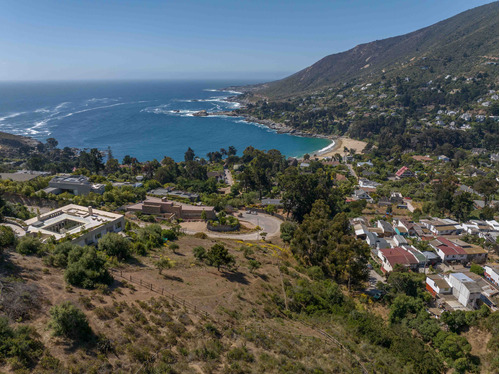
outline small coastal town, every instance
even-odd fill
[[[4,41],[6,75],[0,68],[0,341],[0,373],[144,373],[303,374],[350,373],[369,374],[480,374],[499,373],[499,200],[499,2],[448,0],[426,3],[319,2],[313,5],[292,1],[286,6],[257,1],[227,5],[173,2],[116,2],[80,4],[5,4]],[[30,52],[41,65],[31,65]]]

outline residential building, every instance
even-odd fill
[[[485,220],[486,224],[488,224],[493,231],[499,231],[500,227],[499,226],[499,222],[498,222],[495,220]]]
[[[41,176],[47,176],[51,174],[50,172],[37,171],[25,170],[20,170],[13,173],[0,173],[0,179],[4,179],[6,180],[8,179],[17,182],[24,182],[32,180]]]
[[[376,189],[376,187],[381,185],[381,183],[375,182],[364,178],[360,178],[359,181],[359,187],[364,188],[372,188]]]
[[[277,199],[265,198],[261,200],[261,205],[265,206],[269,205],[273,205],[278,206],[282,205],[282,201],[281,199]]]
[[[399,192],[391,192],[390,199],[391,203],[398,204],[402,203],[403,201],[403,197],[401,193]]]
[[[428,275],[426,279],[426,290],[428,291],[435,297],[440,294],[452,294],[452,286],[440,275],[434,274],[436,275]]]
[[[492,231],[492,229],[488,223],[484,221],[480,220],[470,220],[470,221],[463,223],[461,226],[463,230],[464,231],[469,234],[478,235],[481,233],[487,233],[491,231]]]
[[[401,247],[395,247],[393,248],[380,249],[378,252],[378,256],[382,261],[382,271],[387,272],[393,271],[397,264],[414,270],[418,268],[418,261],[412,253],[408,251]]]
[[[27,234],[40,236],[44,241],[53,236],[57,240],[65,239],[69,237],[73,243],[81,246],[85,245],[96,244],[98,240],[108,232],[118,232],[123,230],[125,226],[125,221],[123,215],[85,207],[73,204],[71,204],[40,215],[24,222],[28,225]]]
[[[390,248],[390,246],[388,242],[383,238],[378,237],[376,233],[370,232],[368,232],[366,236],[366,241],[368,245],[373,248],[378,250],[381,249]]]
[[[426,259],[426,264],[423,266],[429,266],[434,265],[440,262],[441,260],[441,258],[434,252],[427,251],[423,251],[422,254]]]
[[[99,194],[103,194],[105,190],[105,184],[92,183],[86,176],[76,176],[68,174],[62,174],[54,177],[49,183],[49,186],[43,190],[47,193],[50,193],[56,195],[66,192],[71,193],[75,195],[86,195],[91,192]]]
[[[367,200],[367,202],[372,203],[373,201],[373,200],[368,193],[361,189],[358,189],[354,191],[354,195],[353,197],[357,200],[364,199],[362,200]]]
[[[207,178],[215,178],[218,183],[221,182],[225,182],[225,172],[223,171],[208,171],[207,174]]]
[[[487,265],[485,266],[484,267],[484,275],[486,279],[487,279],[498,287],[499,283],[499,269],[498,265],[495,266],[491,265]]]
[[[462,231],[462,227],[456,221],[449,219],[442,219],[434,218],[430,220],[426,219],[420,220],[420,223],[431,231],[433,234],[441,236],[444,235],[459,235]]]
[[[171,187],[168,188],[157,188],[150,191],[149,192],[150,195],[159,196],[166,196],[175,197],[179,198],[186,199],[193,202],[201,200],[199,194],[195,193],[187,192],[183,191],[175,190]]]
[[[394,229],[391,224],[386,221],[382,220],[378,220],[377,223],[377,227],[381,229],[383,233],[382,235],[385,237],[392,237],[395,233]]]
[[[480,264],[486,262],[488,255],[488,251],[477,245],[470,244],[463,241],[459,239],[450,239],[450,243],[451,242],[461,248],[466,252],[467,256],[467,261],[476,263]]]
[[[450,158],[444,155],[440,155],[439,157],[438,155],[438,160],[440,161],[449,162],[450,160]]]
[[[414,173],[406,166],[404,166],[398,170],[395,175],[397,179],[400,179],[414,177]]]
[[[437,253],[443,262],[450,262],[467,261],[467,254],[465,250],[453,243],[447,239],[442,237],[439,237],[429,243],[431,247],[435,249]]]
[[[357,167],[362,167],[364,166],[373,167],[373,163],[370,162],[372,161],[369,161],[365,162],[359,162],[357,163]]]
[[[355,224],[354,227],[355,234],[356,238],[362,239],[366,239],[367,235],[369,232],[368,228],[363,224]]]
[[[401,235],[394,235],[393,240],[394,244],[395,247],[404,245],[408,244],[408,243],[405,238]]]
[[[214,207],[199,205],[190,205],[167,200],[167,197],[160,198],[148,196],[146,200],[142,202],[128,207],[127,210],[135,212],[140,212],[144,214],[149,214],[158,216],[167,219],[172,219],[172,218],[188,220],[198,220],[202,219],[202,213],[204,210],[208,219],[214,219],[216,215]]]
[[[465,307],[475,309],[477,305],[477,300],[481,299],[481,294],[482,290],[478,284],[472,279],[466,275],[462,273],[452,273],[448,275],[447,280],[451,286],[453,295],[458,301],[461,304]]]

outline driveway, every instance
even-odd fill
[[[226,169],[224,170],[225,174],[225,178],[226,182],[229,186],[233,186],[234,185],[234,181],[231,173],[229,169]]]
[[[242,212],[242,217],[237,217],[243,222],[247,222],[255,226],[259,226],[261,230],[250,233],[242,234],[220,233],[213,232],[206,230],[202,231],[210,238],[218,238],[242,240],[261,240],[260,232],[266,232],[267,234],[266,238],[270,238],[280,235],[280,230],[281,220],[275,217],[261,213],[253,214]],[[194,234],[202,230],[195,231],[188,228],[183,228],[183,231],[187,234]]]

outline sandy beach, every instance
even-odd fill
[[[328,147],[322,152],[317,152],[312,155],[320,159],[329,158],[337,154],[344,156],[347,152],[344,151],[344,148],[350,149],[354,149],[356,154],[360,154],[365,147],[367,143],[362,141],[352,139],[345,137],[341,137],[332,139],[335,143]]]

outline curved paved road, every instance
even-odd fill
[[[250,233],[244,234],[217,233],[208,231],[204,231],[207,236],[213,238],[220,238],[242,240],[261,240],[260,232],[266,232],[267,234],[266,238],[274,237],[280,234],[280,226],[282,222],[280,219],[263,213],[251,214],[244,212],[242,217],[238,217],[240,220],[245,221],[262,228],[262,230]],[[182,230],[188,234],[194,234],[200,231],[194,231],[186,229]]]

